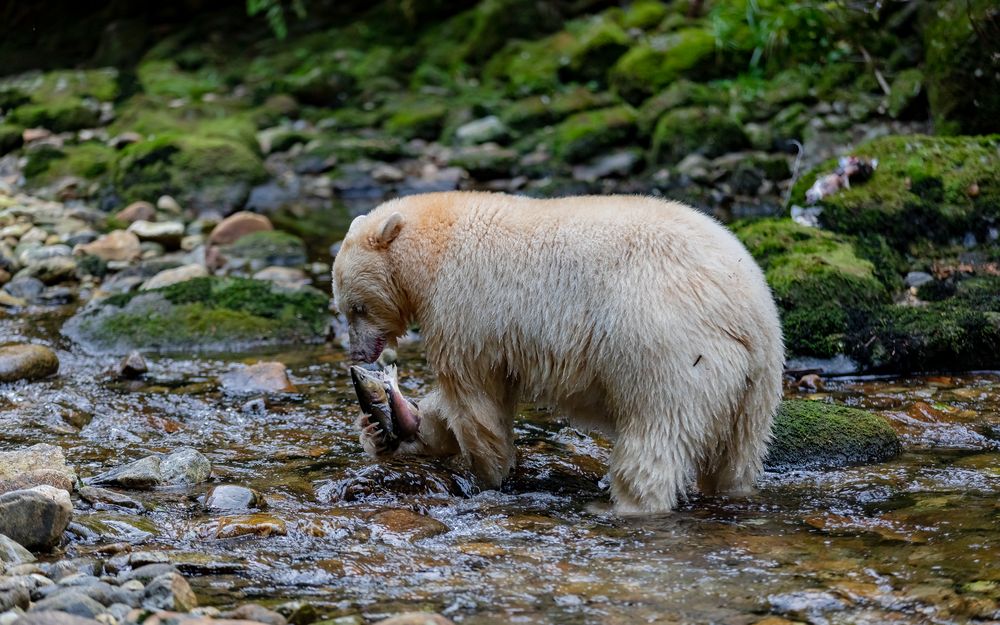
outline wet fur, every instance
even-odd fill
[[[420,323],[429,363],[438,374],[439,386],[420,403],[422,443],[402,446],[400,452],[463,454],[486,487],[497,487],[514,465],[513,418],[519,401],[551,403],[582,425],[613,432],[616,440],[610,465],[612,499],[618,513],[666,512],[674,507],[694,478],[705,492],[746,492],[758,476],[781,391],[783,344],[777,311],[760,269],[735,237],[716,221],[681,204],[644,197],[594,196],[541,200],[498,194],[456,192],[413,196],[385,203],[354,223],[334,263],[334,290],[342,311],[363,303],[366,319],[351,319],[352,352],[370,357],[376,339],[401,335],[411,321]]]

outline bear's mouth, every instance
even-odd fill
[[[352,350],[351,357],[356,362],[369,364],[376,361],[382,353],[386,344],[386,338],[382,334],[373,339],[370,344],[365,346],[366,348],[362,350]]]

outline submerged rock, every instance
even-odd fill
[[[800,400],[783,401],[774,422],[773,437],[765,463],[765,469],[774,470],[829,468],[887,461],[900,454],[902,447],[898,436],[886,420],[871,412],[818,401]]]
[[[0,534],[4,534],[28,549],[45,550],[49,549],[58,543],[72,516],[72,503],[68,493],[64,490],[44,485],[0,495]]]
[[[265,344],[319,342],[325,337],[328,319],[328,296],[313,288],[288,289],[262,281],[234,278],[203,277],[140,293],[126,293],[95,301],[80,311],[65,324],[62,332],[90,351],[100,353],[125,353],[134,349],[169,351],[178,350],[234,349]]]
[[[271,536],[283,536],[287,534],[287,528],[285,522],[270,514],[255,514],[224,517],[218,519],[215,529],[214,536],[221,539],[248,536],[266,537]]]
[[[402,535],[413,541],[440,535],[448,532],[450,528],[436,519],[404,509],[392,509],[377,513],[371,517],[371,522],[380,526],[389,532]]]
[[[285,365],[279,362],[262,362],[247,366],[241,366],[222,375],[220,380],[224,389],[230,393],[294,392],[295,388],[289,379]]]
[[[31,344],[15,344],[11,345],[0,346],[0,383],[21,380],[36,380],[53,375],[58,371],[59,365],[58,356],[49,348],[44,346]]]
[[[136,379],[148,372],[148,366],[140,351],[133,350],[120,361],[117,370],[118,376],[127,379]]]
[[[242,512],[265,507],[264,498],[256,491],[246,487],[235,485],[219,485],[210,489],[205,498],[204,507],[210,511],[223,512]]]

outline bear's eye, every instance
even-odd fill
[[[361,305],[352,305],[350,309],[352,315],[357,316],[364,316],[367,312],[366,308]]]

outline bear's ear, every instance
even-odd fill
[[[364,220],[365,215],[359,215],[353,219],[349,227],[345,237],[351,234]]]
[[[377,242],[380,246],[387,246],[398,236],[404,225],[404,219],[401,213],[395,212],[389,216],[383,224],[379,231]]]

